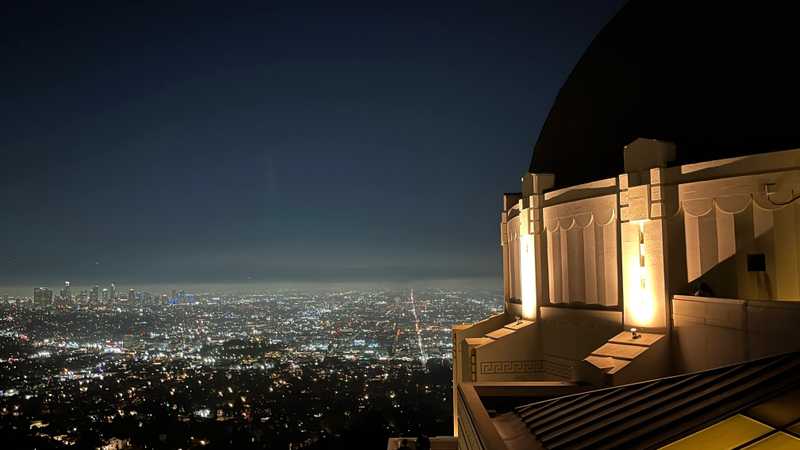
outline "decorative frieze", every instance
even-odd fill
[[[515,361],[485,361],[480,363],[480,371],[481,375],[534,373],[543,371],[544,364],[542,360],[517,360]]]

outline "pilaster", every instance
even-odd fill
[[[522,276],[529,277],[528,284],[532,298],[527,300],[533,302],[533,312],[532,317],[525,317],[529,319],[539,319],[539,310],[538,306],[545,302],[549,296],[547,267],[546,238],[544,231],[543,211],[544,205],[544,192],[554,186],[555,177],[551,174],[543,174],[529,173],[522,179],[523,189],[523,196],[520,207],[525,215],[520,235],[526,238],[520,241],[528,246],[528,252],[532,252],[525,271]]]
[[[624,308],[623,320],[625,327],[661,333],[667,332],[670,324],[670,304],[668,284],[669,275],[668,238],[665,215],[663,179],[667,162],[674,158],[674,144],[652,140],[638,139],[625,148],[625,173],[618,177],[621,229],[621,244]]]

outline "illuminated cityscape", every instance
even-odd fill
[[[797,124],[797,15],[783,4],[673,0],[611,0],[448,3],[102,2],[31,2],[7,0],[0,15],[1,74],[0,208],[0,450],[378,449],[395,450],[800,450],[800,128]]]
[[[363,423],[378,427],[375,443],[385,446],[385,435],[430,432],[448,433],[450,427],[452,324],[465,320],[475,320],[502,309],[502,292],[434,289],[416,290],[368,290],[251,292],[246,294],[173,291],[164,294],[136,291],[136,299],[116,298],[94,301],[94,288],[79,292],[73,301],[57,295],[48,303],[34,301],[33,297],[0,297],[0,427],[5,437],[23,447],[47,448],[128,445],[138,448],[183,448],[208,445],[224,448],[336,448],[352,439],[347,433],[356,428],[364,440]]]

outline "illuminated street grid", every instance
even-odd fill
[[[423,430],[448,434],[451,402],[450,363],[452,349],[451,324],[474,322],[502,308],[501,292],[428,289],[312,292],[288,291],[240,294],[174,292],[154,295],[146,292],[132,292],[124,298],[83,292],[70,299],[0,297],[0,432],[26,445],[48,448],[79,446],[132,445],[144,448],[186,448],[211,445],[262,448],[313,447],[332,442],[372,420],[379,435],[403,435]]]

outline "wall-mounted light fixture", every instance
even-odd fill
[[[524,319],[531,320],[535,319],[537,298],[535,277],[536,273],[534,241],[534,236],[529,234],[521,234],[519,239],[520,245],[520,283],[522,302],[522,315]]]
[[[631,322],[639,326],[648,326],[652,325],[655,312],[654,307],[647,283],[646,249],[645,242],[645,221],[638,221],[638,261],[633,270],[636,285],[634,298],[632,300],[629,310],[632,315],[632,320]]]

